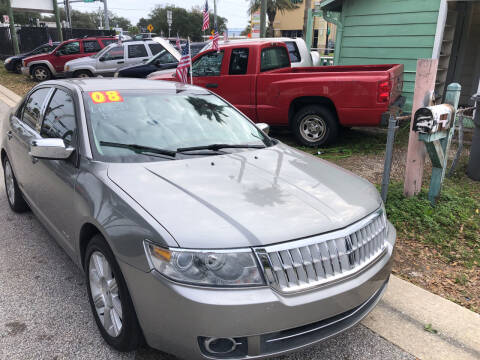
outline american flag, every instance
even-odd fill
[[[203,11],[203,20],[202,31],[204,31],[208,29],[210,25],[209,20],[209,13],[208,4],[208,0],[206,0],[205,5],[205,7]]]
[[[213,36],[212,49],[216,51],[219,51],[219,34],[217,28],[215,28],[215,31]]]
[[[180,39],[177,33],[176,44],[176,46],[179,51],[181,51],[181,46]]]
[[[50,34],[48,34],[48,42],[49,46],[53,46],[53,42],[51,38]]]
[[[189,48],[190,48],[189,41],[187,41],[182,52],[182,55],[176,69],[176,74],[178,78],[181,82],[186,83],[188,82],[188,72],[190,65],[191,62]]]

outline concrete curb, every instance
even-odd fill
[[[382,300],[367,318],[363,320],[363,324],[384,338],[420,359],[428,360],[447,359],[469,360],[480,359],[480,315],[441,297],[427,291],[397,277],[392,276],[389,286]],[[424,327],[431,323],[430,332],[426,331]]]
[[[5,87],[1,85],[0,86],[0,100],[9,106],[12,107],[16,106],[21,100],[22,98],[12,91]]]

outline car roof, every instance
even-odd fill
[[[152,80],[132,78],[99,78],[81,79],[69,79],[49,80],[40,84],[44,86],[62,85],[73,90],[76,86],[83,92],[116,90],[118,91],[127,90],[162,90],[179,92],[179,90],[184,91],[191,91],[197,94],[209,94],[209,91],[201,87],[170,81]]]

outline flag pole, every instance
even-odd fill
[[[190,75],[191,83],[193,86],[193,82],[192,65],[192,56],[190,44],[190,39],[189,37],[187,38],[189,49],[190,65]]]

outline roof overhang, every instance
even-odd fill
[[[334,11],[340,11],[342,10],[343,2],[345,0],[323,0],[320,5],[321,10]]]

